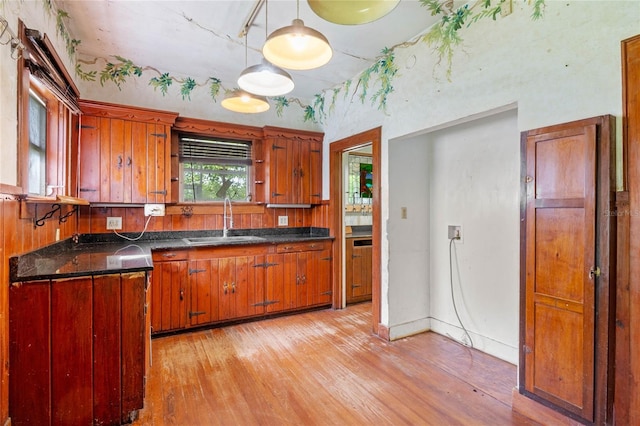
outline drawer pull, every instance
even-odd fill
[[[177,256],[175,253],[164,253],[163,252],[162,257],[167,258],[173,258]]]

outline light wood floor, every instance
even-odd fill
[[[516,366],[467,348],[434,333],[426,333],[392,342],[383,341],[371,334],[369,302],[338,311],[326,310],[155,339],[153,343],[153,365],[148,379],[146,405],[135,425],[482,425],[531,425],[535,423],[511,411],[511,395],[516,382]]]

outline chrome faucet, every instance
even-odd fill
[[[225,197],[223,204],[223,237],[226,238],[228,233],[228,229],[234,228],[233,227],[233,217],[231,201],[229,197]],[[227,229],[227,204],[228,202],[229,210],[229,226]]]

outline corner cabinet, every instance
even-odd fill
[[[264,202],[274,204],[320,204],[322,197],[322,147],[323,133],[310,132],[272,127],[265,127],[263,145],[259,151],[262,158],[257,159],[257,164],[264,164],[264,180],[259,181],[264,187]]]
[[[13,283],[9,289],[10,307],[9,336],[10,362],[9,406],[12,425],[33,424],[123,424],[135,420],[139,409],[143,408],[146,367],[150,341],[146,328],[146,310],[148,277],[145,272],[17,283]]]
[[[78,171],[77,196],[92,202],[127,203],[163,203],[171,201],[171,127],[179,114],[82,100],[79,102],[82,112],[79,120],[78,139],[78,152],[79,160]]]

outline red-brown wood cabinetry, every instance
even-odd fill
[[[187,316],[189,281],[187,251],[161,251],[153,253],[153,259],[154,269],[153,274],[151,310],[151,325],[153,333],[181,329],[187,326]]]
[[[371,237],[365,237],[363,238],[347,238],[346,250],[345,254],[346,258],[346,303],[348,304],[371,300],[372,296],[372,241]]]
[[[79,166],[77,195],[92,202],[125,203],[163,203],[171,201],[171,127],[178,114],[81,100],[80,104],[83,114],[80,118],[79,141]]]
[[[320,204],[322,197],[322,133],[309,132],[271,127],[264,127],[264,142],[260,151],[264,161],[266,174],[264,182],[266,202],[274,204]]]
[[[278,246],[278,252],[284,255],[284,276],[279,279],[284,281],[284,286],[288,293],[286,300],[288,304],[287,309],[302,308],[331,302],[332,298],[331,283],[331,242],[316,241],[312,242],[282,244]]]
[[[154,259],[152,317],[153,332],[158,333],[264,315],[315,306],[329,305],[332,301],[331,267],[332,263],[332,241],[318,241],[273,245],[260,245],[212,247],[204,247],[180,251],[159,251],[152,254]]]
[[[147,285],[146,272],[20,283],[13,283],[10,289],[10,416],[14,425],[29,424],[119,424],[129,422],[137,417],[137,411],[143,407],[146,345],[148,341],[145,337],[145,301]]]

